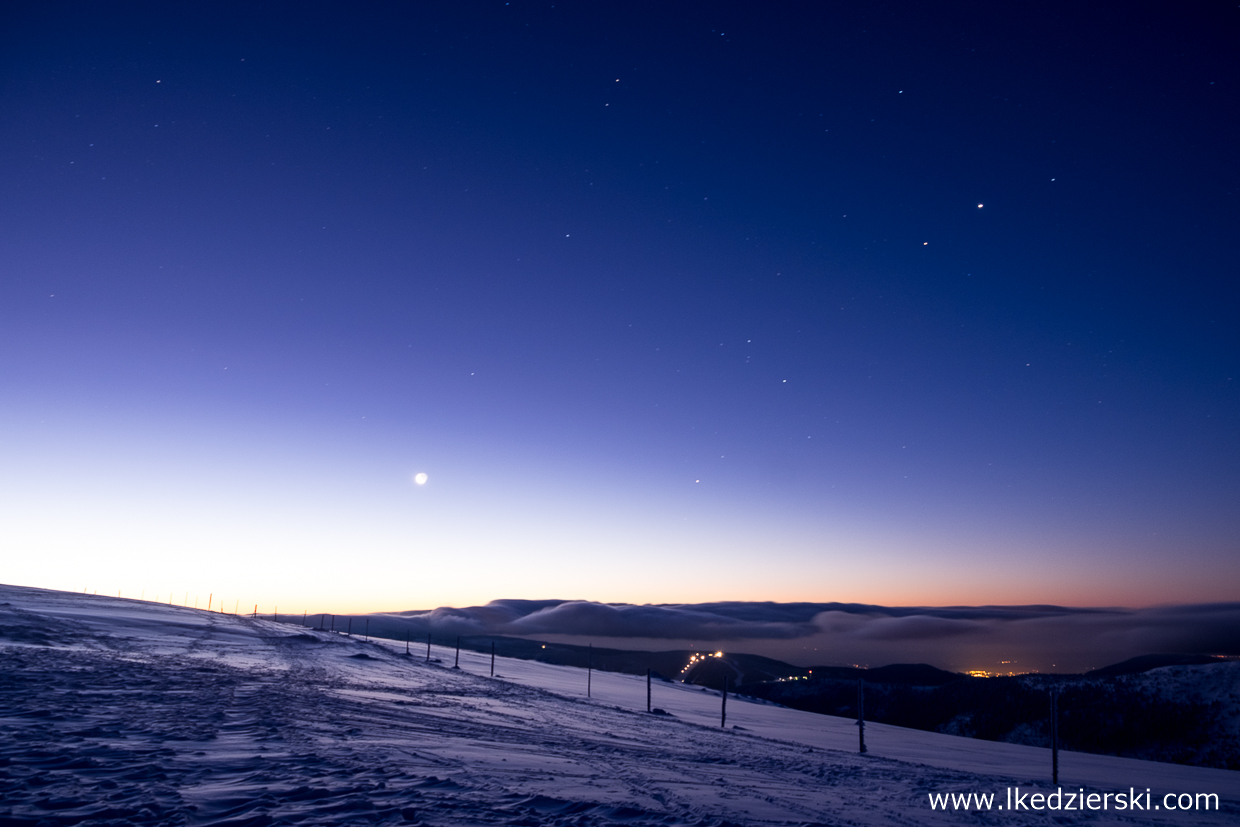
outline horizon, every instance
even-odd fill
[[[117,594],[115,598],[221,614],[255,615],[292,624],[341,624],[364,618],[368,635],[396,639],[432,634],[463,637],[515,638],[584,647],[588,645],[631,651],[717,650],[763,656],[798,666],[858,666],[865,668],[904,663],[923,663],[960,673],[1082,673],[1144,655],[1186,654],[1228,658],[1240,657],[1233,632],[1240,620],[1240,602],[1155,607],[1141,610],[1112,607],[1006,606],[901,607],[830,603],[723,602],[699,604],[612,604],[566,600],[496,600],[481,606],[362,613],[280,610],[278,606],[228,604],[213,594],[182,603]],[[85,591],[87,597],[114,597]]]
[[[577,595],[582,601],[640,606],[756,602],[955,608],[1056,606],[1170,619],[1183,606],[1233,606],[1240,597],[1240,327],[1235,245],[1240,74],[1230,46],[1240,29],[1235,9],[1154,10],[1137,20],[1079,6],[754,8],[743,4],[460,4],[449,8],[249,6],[115,10],[76,3],[5,10],[0,150],[9,161],[0,250],[0,579],[13,585],[357,614]]]

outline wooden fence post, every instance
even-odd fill
[[[456,652],[454,665],[453,669],[459,669],[460,638],[460,636],[457,636],[456,645]]]
[[[431,648],[431,632],[428,630],[427,643],[426,662],[430,662]]]
[[[587,696],[588,698],[592,696],[592,644],[590,644],[588,650],[588,661],[587,684]]]
[[[651,704],[651,669],[648,667],[646,676],[647,678],[647,711],[648,713],[652,711]]]
[[[858,717],[857,724],[859,732],[859,753],[867,753],[865,741],[864,693],[864,679],[859,679],[857,684],[858,694],[857,709],[858,707]]]
[[[1058,785],[1058,776],[1059,772],[1058,763],[1058,689],[1053,687],[1050,691],[1050,722],[1052,749],[1052,780],[1054,784]]]
[[[491,646],[491,655],[490,676],[494,678],[495,670],[495,644],[493,640]]]
[[[731,676],[725,675],[722,697],[721,710],[721,728],[726,728],[726,707],[730,677]]]

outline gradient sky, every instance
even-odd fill
[[[1235,4],[1166,4],[1159,8],[989,4],[498,3],[8,4],[0,21],[0,581],[47,587],[326,611],[392,610],[551,597],[642,603],[722,600],[849,601],[897,605],[1046,603],[1137,606],[1236,599],[1240,573],[1240,326],[1237,322],[1237,15]]]

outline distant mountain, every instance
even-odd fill
[[[1131,658],[1122,662],[1090,671],[1085,673],[1085,677],[1104,677],[1144,673],[1152,669],[1170,666],[1204,665],[1220,662],[1220,658],[1203,655],[1159,654],[1152,654]]]
[[[705,650],[674,650],[654,652],[538,642],[521,638],[481,636],[460,637],[462,648],[485,653],[490,652],[493,643],[497,655],[584,668],[591,664],[596,670],[641,675],[648,669],[659,679],[678,681],[721,689],[726,676],[731,687],[808,675],[808,670],[762,656],[746,654],[726,654],[721,657]],[[453,645],[454,639],[435,638],[436,645]]]
[[[927,664],[893,664],[876,668],[814,666],[807,671],[812,673],[815,678],[830,678],[854,681],[860,679],[874,683],[911,685],[912,686],[939,686],[967,678],[963,674],[942,670]]]
[[[939,686],[964,679],[964,675],[938,669],[926,664],[897,664],[871,669],[851,667],[800,667],[762,656],[742,653],[718,653],[701,650],[673,650],[654,652],[539,642],[521,638],[481,636],[460,637],[462,649],[487,653],[494,644],[497,655],[584,668],[590,663],[597,670],[642,675],[649,668],[658,678],[721,689],[726,676],[731,687],[747,686],[761,683],[799,681],[827,677],[851,680],[864,679],[868,682],[920,686]],[[436,637],[435,645],[454,645],[455,638]]]

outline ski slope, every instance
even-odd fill
[[[952,792],[995,794],[994,806],[1003,805],[1008,787],[1051,793],[1049,751],[868,724],[866,755],[857,755],[857,729],[850,721],[729,697],[727,730],[719,728],[720,695],[680,684],[654,681],[651,700],[669,715],[647,715],[645,678],[595,672],[587,699],[585,670],[498,658],[492,679],[489,656],[464,651],[453,670],[453,651],[435,646],[427,663],[424,647],[369,640],[290,625],[145,602],[0,586],[0,825],[117,824],[265,825],[284,824],[707,825],[1045,823],[1049,820],[1106,824],[1235,825],[1240,798],[1240,773],[1061,752],[1060,781],[1066,791],[1109,792],[1150,789],[1154,805],[1164,793],[1217,793],[1222,811],[1054,812],[995,810],[971,813],[930,809],[929,794]]]

